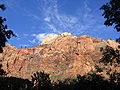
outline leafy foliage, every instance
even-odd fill
[[[118,90],[120,89],[119,84],[120,86],[120,74],[118,73],[114,73],[110,75],[110,79],[109,80],[105,80],[104,77],[101,76],[95,73],[94,72],[90,74],[91,73],[81,76],[82,75],[78,75],[76,79],[70,79],[70,78],[63,80],[65,81],[60,81],[51,83],[49,76],[49,74],[45,74],[44,72],[38,72],[34,73],[32,77],[32,81],[22,79],[13,77],[0,77],[0,90],[93,90],[93,87],[96,90]]]
[[[116,42],[120,43],[120,37],[116,39]]]
[[[115,27],[114,28],[118,31],[120,31],[120,0],[110,0],[110,2],[103,5],[100,9],[105,11],[103,12],[102,17],[103,15],[105,19],[106,17],[106,20],[104,24],[107,26],[113,26],[111,25],[115,24]]]
[[[104,49],[106,50],[101,50],[103,51],[103,55],[104,55],[100,62],[103,62],[106,66],[108,62],[109,63],[112,65],[113,61],[115,64],[115,62],[119,64],[120,62],[120,51],[116,49],[115,51],[112,47],[108,46]]]
[[[37,90],[35,89],[40,90],[50,90],[51,86],[52,86],[51,81],[49,77],[49,74],[45,74],[44,72],[37,72],[33,74],[34,75],[30,77],[32,77],[33,89],[34,89]]]
[[[30,81],[26,79],[17,78],[15,77],[0,77],[0,90],[31,90],[32,85]]]
[[[1,4],[0,7],[2,10],[5,10],[6,8],[4,4]]]
[[[0,15],[0,53],[3,51],[2,48],[3,47],[5,46],[5,42],[8,41],[6,40],[11,38],[11,36],[16,36],[13,32],[12,30],[6,30],[8,29],[6,24],[5,26],[4,23],[6,20],[6,18],[2,18]],[[5,10],[6,8],[3,3],[1,6],[0,4],[0,9]]]
[[[1,76],[6,75],[6,73],[2,68],[2,64],[0,64],[0,77],[3,77]]]

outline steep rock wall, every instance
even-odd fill
[[[45,38],[41,45],[35,47],[29,48],[24,48],[18,49],[8,44],[3,49],[4,53],[0,54],[0,63],[2,63],[3,67],[3,68],[7,73],[8,76],[18,77],[26,79],[31,79],[31,75],[37,71],[45,71],[45,72],[50,74],[52,80],[53,79],[60,79],[69,77],[73,77],[77,75],[78,74],[83,75],[91,71],[91,70],[94,71],[95,69],[95,63],[99,61],[103,56],[102,52],[100,50],[101,48],[105,49],[106,46],[109,46],[113,48],[114,49],[118,49],[119,44],[112,40],[102,40],[98,38],[93,38],[90,36],[82,35],[84,36],[75,37],[77,36],[72,36],[72,35],[68,33],[64,35],[64,34],[59,35],[54,38],[47,40],[47,38]]]

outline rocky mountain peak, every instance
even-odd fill
[[[98,63],[104,56],[102,50],[101,52],[101,47],[104,51],[107,47],[113,48],[111,49],[120,51],[118,47],[120,44],[112,40],[102,40],[98,38],[93,38],[90,36],[83,35],[78,37],[74,36],[67,32],[66,32],[59,35],[56,35],[48,36],[45,38],[44,39],[40,45],[35,47],[29,48],[24,48],[18,49],[8,44],[3,49],[3,53],[1,54],[0,55],[1,62],[3,66],[3,69],[8,73],[7,75],[9,76],[18,77],[26,79],[30,79],[32,74],[38,71],[43,71],[50,74],[51,79],[55,80],[57,79],[61,79],[70,77],[74,77],[78,74],[83,75],[91,71],[94,71],[97,64],[102,67],[103,66],[105,65]],[[119,68],[120,67],[108,66],[114,70],[120,71]]]
[[[41,45],[46,44],[53,43],[51,42],[56,40],[54,39],[64,38],[62,37],[68,36],[72,36],[71,33],[65,32],[61,34],[58,34],[60,35],[55,34],[48,36],[45,37],[42,42]]]

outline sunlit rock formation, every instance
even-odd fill
[[[106,46],[112,47],[115,50],[119,50],[118,46],[120,45],[116,42],[112,40],[102,40],[98,38],[93,38],[90,36],[82,35],[84,36],[78,36],[80,37],[73,36],[69,33],[65,32],[67,33],[64,33],[59,35],[47,36],[42,42],[39,46],[37,46],[30,48],[24,48],[18,49],[8,44],[3,48],[4,52],[0,54],[0,63],[2,63],[3,67],[3,68],[7,73],[8,76],[19,77],[26,79],[31,79],[31,75],[37,71],[45,71],[45,72],[50,74],[51,79],[55,80],[57,79],[61,79],[69,77],[74,77],[78,74],[83,75],[91,71],[93,71],[96,69],[95,67],[98,62],[103,58],[103,54],[101,51],[101,47],[103,50],[107,47]],[[116,68],[113,69],[118,69],[116,70],[120,71],[117,66]]]

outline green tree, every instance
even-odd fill
[[[103,23],[105,24],[103,25],[110,26],[114,25],[114,27],[119,33],[120,29],[120,0],[109,0],[111,1],[103,5],[100,9],[100,10],[104,10],[103,14],[101,15],[105,17],[104,18],[107,20]]]
[[[7,19],[0,16],[0,53],[3,52],[2,47],[5,47],[5,42],[8,42],[6,41],[12,37],[12,36],[16,36],[13,32],[12,30],[8,30],[7,25],[4,25],[4,23],[6,20]],[[3,3],[2,5],[1,3],[0,8],[0,9],[4,11],[6,8]]]

